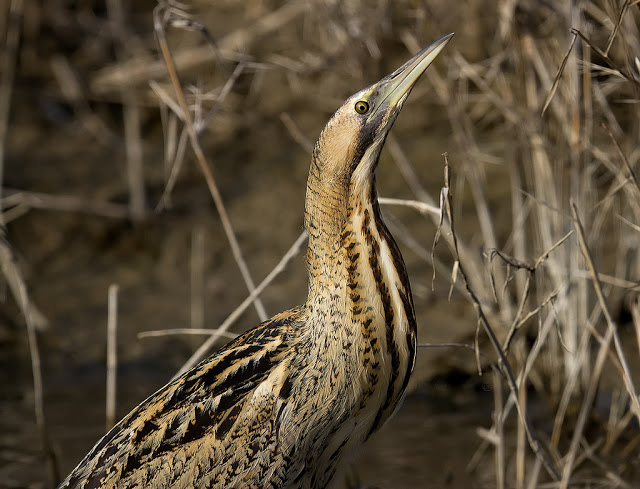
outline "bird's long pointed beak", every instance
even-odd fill
[[[372,119],[378,111],[396,107],[400,101],[411,89],[422,74],[435,59],[454,34],[450,33],[435,41],[415,55],[402,66],[379,82],[379,86],[377,88],[381,95],[382,101],[369,117],[368,120]]]

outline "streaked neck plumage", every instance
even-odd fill
[[[307,254],[309,277],[309,295],[306,306],[313,309],[315,317],[331,317],[331,323],[317,322],[312,336],[323,339],[324,346],[328,335],[341,351],[350,347],[354,358],[363,368],[353,370],[353,375],[364,375],[359,378],[345,378],[345,382],[367,385],[367,392],[362,395],[378,398],[377,402],[369,404],[371,424],[362,435],[366,438],[391,416],[406,388],[415,361],[416,339],[416,324],[408,277],[402,257],[395,242],[383,222],[377,198],[375,182],[375,170],[384,139],[369,143],[357,162],[341,162],[345,172],[330,172],[330,178],[322,171],[336,163],[322,159],[331,157],[321,137],[315,149],[308,181],[305,215],[305,224],[309,232],[309,243]],[[320,308],[325,314],[317,314]]]

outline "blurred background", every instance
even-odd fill
[[[422,343],[441,347],[421,347],[406,402],[393,420],[360,452],[344,487],[429,488],[639,487],[640,483],[640,256],[640,169],[640,6],[635,1],[441,0],[218,0],[211,2],[8,0],[0,10],[0,161],[1,205],[5,227],[0,249],[0,266],[4,277],[0,307],[0,487],[54,487],[105,432],[108,290],[117,285],[117,348],[116,421],[170,379],[210,335],[250,294],[223,224],[228,219],[247,270],[256,286],[273,270],[303,230],[303,210],[310,149],[327,119],[346,97],[394,70],[421,48],[453,30],[456,35],[414,89],[387,142],[378,171],[379,195],[438,205],[446,154],[452,169],[453,208],[463,277],[446,242],[452,235],[449,227],[431,254],[439,218],[402,205],[383,206],[385,220],[398,241],[409,270]],[[230,326],[231,334],[247,330],[265,318],[306,300],[304,253],[299,253]],[[214,202],[165,63],[175,63],[187,108],[220,199]],[[481,309],[497,339],[492,344],[478,320]],[[201,330],[195,334],[143,333],[186,328]],[[511,368],[497,366],[502,354]],[[228,341],[223,335],[208,352]],[[161,53],[158,34],[169,50]],[[554,469],[544,469],[545,453]]]

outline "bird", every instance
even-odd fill
[[[452,32],[429,45],[392,73],[346,99],[329,120],[314,146],[306,190],[304,221],[308,234],[307,252],[308,296],[304,304],[282,312],[243,334],[144,400],[101,438],[58,488],[175,488],[324,489],[333,484],[362,444],[394,414],[404,397],[415,362],[417,342],[416,317],[407,271],[397,244],[384,223],[377,198],[375,173],[385,140],[414,85],[452,37]]]

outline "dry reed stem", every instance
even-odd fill
[[[518,421],[517,425],[516,442],[516,489],[524,489],[526,472],[526,431],[522,423]],[[527,404],[527,389],[525,385],[525,378],[523,373],[520,383],[520,386],[518,403],[526,408]]]
[[[626,433],[628,429],[633,429],[629,426],[634,417],[634,413],[631,411],[624,412],[628,399],[628,395],[625,396],[619,395],[620,401],[616,407],[618,411],[616,419],[611,420],[614,416],[612,413],[610,416],[610,422],[607,428],[606,439],[602,451],[604,455],[609,455],[622,434]],[[613,413],[613,408],[611,410]]]
[[[60,480],[60,474],[57,459],[49,438],[44,412],[43,395],[43,387],[40,356],[37,338],[37,330],[42,328],[44,319],[31,303],[24,280],[17,266],[15,254],[6,238],[5,230],[3,226],[0,230],[0,267],[4,276],[8,283],[16,301],[24,316],[26,325],[32,371],[34,396],[34,405],[35,417],[43,453],[49,472],[50,477],[55,485]]]
[[[156,207],[156,211],[170,206],[171,194],[176,182],[184,160],[186,145],[189,134],[188,127],[185,126],[182,131],[177,146],[174,141],[174,131],[169,127],[165,127],[165,141],[167,141],[165,148],[165,167],[169,169],[169,173],[163,193]],[[240,62],[225,83],[220,93],[216,98],[216,103],[206,116],[202,118],[197,114],[194,122],[195,134],[199,135],[209,124],[230,92],[240,74],[244,71],[245,64]],[[183,112],[179,104],[156,82],[152,80],[148,83],[152,89],[174,116],[185,122]],[[200,27],[199,31],[209,40],[210,36],[205,27]],[[201,109],[200,104],[196,104],[196,112]],[[170,117],[169,122],[176,120]]]
[[[632,72],[625,68],[619,66],[604,52],[600,48],[593,44],[587,36],[578,29],[572,28],[571,32],[578,35],[589,47],[601,56],[611,69],[611,73],[616,75],[637,86],[640,87],[640,79],[636,78]]]
[[[116,423],[117,374],[117,327],[118,305],[118,294],[119,288],[117,284],[111,284],[108,290],[108,309],[107,332],[107,356],[106,391],[106,420],[105,424],[107,433]]]
[[[441,208],[420,201],[403,199],[381,197],[377,199],[381,205],[398,206],[402,206],[411,208],[426,216],[431,215],[435,215],[440,216],[441,212]]]
[[[146,203],[143,164],[143,155],[140,124],[140,109],[135,100],[133,94],[124,89],[127,94],[123,95],[124,101],[123,105],[125,137],[125,144],[127,159],[127,180],[129,188],[131,217],[134,221],[140,221],[145,218],[146,210]]]
[[[16,67],[18,50],[20,39],[24,5],[22,0],[12,0],[8,7],[8,13],[5,24],[6,32],[4,45],[0,53],[1,58],[0,61],[0,199],[2,196],[2,187],[4,183],[4,160],[9,123],[10,106]],[[2,221],[2,217],[0,212],[0,224]],[[0,35],[5,34],[4,32],[0,31]]]
[[[80,126],[98,142],[103,146],[109,147],[117,141],[118,137],[100,117],[91,108],[82,84],[74,70],[69,59],[63,55],[56,54],[51,58],[50,63],[51,70],[59,86],[63,99],[69,103],[73,108],[77,120]]]
[[[584,365],[588,360],[589,355],[588,351],[591,344],[591,336],[588,328],[585,328],[579,341],[578,349],[574,354],[577,360],[574,367],[567,373],[565,381],[564,388],[555,412],[551,439],[551,444],[554,448],[559,446],[560,438],[564,421],[571,399],[578,384],[581,372],[580,365]]]
[[[165,158],[166,163],[170,168],[169,173],[162,196],[159,200],[155,210],[157,212],[164,208],[168,208],[171,204],[171,193],[177,181],[183,163],[189,138],[188,132],[186,127],[183,127],[179,139],[174,158],[172,159],[169,157]]]
[[[640,292],[640,282],[634,282],[613,276],[600,272],[599,271],[597,275],[600,282],[619,288],[625,289],[629,291],[636,292]],[[577,270],[573,272],[576,277],[590,279],[590,272],[586,270]],[[637,231],[640,231],[640,227],[638,227]]]
[[[499,365],[506,379],[513,398],[521,421],[526,431],[529,444],[533,452],[542,462],[550,476],[556,480],[560,480],[560,475],[546,451],[534,433],[524,407],[519,404],[518,385],[509,362],[483,310],[483,306],[469,285],[464,267],[459,258],[457,247],[457,239],[452,212],[453,198],[450,191],[450,171],[446,155],[445,156],[445,188],[446,192],[445,205],[446,214],[449,221],[453,243],[451,250],[455,259],[459,264],[459,272],[469,296],[470,296],[479,321],[488,337],[499,358]]]
[[[608,55],[611,47],[613,43],[627,12],[628,8],[633,5],[638,5],[639,1],[637,0],[626,0],[620,9],[617,21],[608,41],[606,46],[605,53]]]
[[[495,449],[495,457],[494,459],[496,475],[496,489],[505,489],[505,472],[506,468],[505,453],[504,419],[502,415],[503,403],[503,399],[502,380],[500,374],[494,373],[493,378],[494,407],[493,416],[494,423],[493,428],[496,436]]]
[[[268,34],[276,31],[297,18],[301,14],[308,10],[309,6],[305,2],[290,1],[271,13],[257,18],[255,22],[250,25],[237,29],[216,42],[217,49],[213,50],[210,45],[206,45],[178,50],[173,58],[175,62],[175,70],[180,71],[187,70],[199,65],[210,62],[220,56],[227,59],[237,59],[238,55],[235,51],[240,52],[246,48],[248,44]],[[163,61],[132,58],[124,62],[109,66],[98,72],[90,81],[90,90],[98,96],[109,92],[125,83],[133,85],[145,83],[152,79],[159,78],[165,75],[166,69]],[[247,57],[241,56],[241,60]]]
[[[629,173],[632,180],[637,190],[640,191],[640,185],[636,176],[627,157],[621,147],[618,141],[614,136],[608,126],[604,123],[602,123],[602,126],[608,134],[626,168]]]
[[[174,379],[192,367],[206,355],[209,350],[222,335],[240,316],[246,309],[263,290],[285,269],[287,265],[297,254],[307,238],[307,233],[305,229],[300,235],[274,268],[265,278],[249,295],[223,322],[215,331],[194,353],[183,365],[178,372],[174,375]]]
[[[608,321],[608,326],[605,337],[601,341],[600,346],[587,390],[582,400],[582,404],[574,429],[569,449],[565,459],[560,485],[560,489],[567,489],[573,472],[578,454],[579,447],[588,416],[591,411],[592,404],[599,384],[599,381],[605,361],[609,351],[610,344],[614,337],[615,327]],[[576,229],[579,239],[582,252],[589,266],[592,276],[592,281],[599,299],[602,297],[602,293],[592,260],[590,253],[584,241],[584,234],[581,223],[578,218],[577,207],[572,200],[571,206],[575,221]],[[604,303],[602,298],[600,302],[602,313],[608,314],[606,307],[602,307]]]
[[[204,275],[205,247],[205,237],[203,229],[199,225],[195,225],[192,232],[190,262],[190,325],[192,329],[203,329],[205,324],[205,292],[204,287],[205,279]]]
[[[393,134],[390,134],[387,139],[386,147],[388,148],[397,167],[411,191],[416,196],[418,200],[436,209],[435,203],[437,202],[420,183],[420,179],[414,168],[402,148]],[[460,255],[469,265],[472,284],[476,290],[485,291],[481,281],[482,273],[482,268],[478,266],[467,244],[463,242],[458,242],[458,248]],[[431,218],[434,224],[438,227],[440,220],[440,214],[431,214]],[[452,238],[447,228],[443,235],[451,247],[452,242]],[[483,300],[487,298],[485,293],[481,292]],[[432,72],[429,69],[427,73]]]
[[[640,353],[640,296],[637,296],[630,306],[634,328],[636,335],[637,344],[638,350],[639,355]]]
[[[40,311],[31,299],[14,251],[7,239],[6,234],[6,228],[0,225],[0,268],[15,301],[26,320],[30,320],[28,326],[33,328],[37,331],[45,330],[48,326],[48,320]]]
[[[397,239],[405,245],[419,257],[429,264],[432,268],[450,281],[451,285],[464,295],[465,290],[463,285],[455,281],[455,273],[452,275],[450,267],[423,246],[401,222],[393,214],[385,213],[385,221],[393,235]]]
[[[14,207],[21,207],[26,210],[33,209],[42,209],[69,212],[74,212],[117,219],[127,219],[129,216],[129,208],[125,205],[108,202],[104,202],[70,196],[48,194],[21,190],[9,190],[9,195],[3,198],[0,202],[0,207],[4,213],[8,209]]]
[[[247,65],[243,62],[239,62],[236,66],[232,74],[226,81],[220,93],[216,98],[216,101],[214,105],[207,114],[207,115],[200,119],[201,120],[196,119],[195,126],[196,132],[199,136],[205,128],[206,129],[231,91],[238,79],[245,69]]]
[[[308,138],[302,133],[297,125],[288,113],[284,112],[280,114],[280,119],[285,127],[288,131],[291,136],[296,143],[309,154],[312,152],[314,144],[312,140]]]
[[[545,113],[555,94],[560,80],[564,71],[567,62],[575,44],[577,38],[577,34],[572,31],[573,36],[571,42],[561,63],[554,78],[553,83],[545,100],[540,114],[542,117]]]
[[[250,294],[255,290],[255,285],[245,262],[221,196],[209,167],[208,161],[201,148],[187,103],[178,76],[172,55],[169,49],[164,32],[164,27],[160,19],[161,10],[157,7],[154,11],[154,28],[164,61],[174,89],[176,93],[192,147],[219,215],[234,257]],[[261,300],[256,294],[253,301],[254,306],[261,321],[267,320],[268,316]]]
[[[181,121],[184,122],[184,117],[180,106],[160,84],[153,80],[149,81],[150,87],[162,103],[168,109]],[[175,155],[175,151],[168,151],[171,155]]]
[[[141,137],[140,118],[140,109],[130,81],[124,80],[119,89],[122,103],[127,169],[127,180],[129,189],[131,217],[135,222],[144,219],[146,212],[146,205],[143,163],[143,153]],[[129,57],[128,48],[136,43],[127,33],[125,18],[123,11],[122,0],[107,0],[106,3],[109,20],[109,24],[113,41],[116,58],[121,62]]]
[[[140,339],[152,337],[158,337],[176,335],[206,335],[210,336],[217,333],[226,338],[233,339],[237,337],[237,334],[226,331],[220,331],[220,329],[202,328],[174,328],[172,329],[142,331],[136,335]]]
[[[626,388],[629,393],[632,407],[639,421],[640,421],[640,401],[636,392],[624,351],[622,347],[616,324],[613,320],[608,308],[589,248],[586,243],[583,227],[578,215],[578,211],[575,202],[571,199],[571,207],[579,240],[581,250],[587,263],[596,295],[608,326],[613,336],[614,344],[622,370],[622,377]]]
[[[525,233],[525,224],[530,214],[532,207],[531,201],[525,201],[524,196],[519,192],[511,192],[511,201],[512,231],[506,243],[511,242],[514,255],[524,257],[528,255],[528,244]],[[521,166],[521,162],[514,160],[514,164],[509,165],[509,175],[511,187],[515,189],[522,188],[524,184]],[[523,274],[516,274],[516,288],[518,296],[525,297],[525,288],[529,288],[529,279],[524,277]],[[513,150],[514,154],[515,159],[515,150]]]
[[[521,297],[518,303],[518,308],[508,332],[503,345],[503,350],[508,351],[511,343],[518,328],[534,315],[534,311],[529,312],[523,320],[522,317],[529,293],[531,280],[539,266],[545,262],[551,253],[565,242],[574,232],[570,231],[537,258],[533,265],[527,263],[509,256],[500,250],[495,249],[491,251],[489,260],[492,262],[494,256],[498,256],[511,267],[528,271],[528,275],[525,284]],[[542,307],[556,296],[558,292],[554,292],[544,301],[540,305],[535,311],[539,311]]]
[[[456,141],[464,157],[465,178],[469,180],[481,232],[483,237],[484,245],[488,248],[497,248],[497,239],[486,193],[485,177],[484,170],[481,164],[482,155],[473,136],[473,123],[463,109],[462,104],[463,96],[453,96],[450,88],[451,84],[441,83],[442,104],[447,108],[448,118]],[[460,53],[456,52],[453,58],[461,74],[461,78],[466,77],[474,83],[492,103],[502,111],[506,119],[514,122],[519,119],[518,114],[513,111],[503,102],[502,98],[493,92],[485,81],[479,75],[477,68],[466,62]],[[512,302],[503,296],[494,295],[493,299],[498,305],[498,312],[505,323],[513,317]],[[470,277],[477,277],[478,282],[483,275],[482,270],[479,266],[477,270],[471,270]],[[496,273],[502,283],[506,282],[503,272],[500,268]],[[477,284],[473,290],[480,291],[485,290],[481,284]],[[491,303],[486,297],[482,304],[486,306]],[[431,73],[432,78],[437,78],[437,74]]]
[[[527,485],[527,489],[540,489],[542,486],[538,482],[542,466],[540,459],[536,458],[534,461],[534,467],[530,470],[530,474],[529,481]]]

